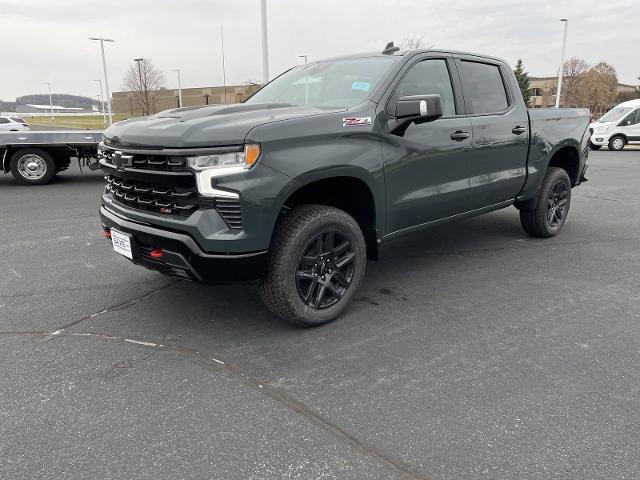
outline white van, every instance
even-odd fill
[[[620,151],[628,144],[640,144],[640,99],[621,103],[612,109],[599,119],[590,124],[591,134],[590,140],[592,149],[597,150],[604,146],[608,146],[609,150]]]

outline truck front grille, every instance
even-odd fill
[[[239,199],[231,198],[219,198],[199,197],[195,187],[184,187],[172,186],[151,182],[123,178],[112,174],[108,174],[104,176],[107,182],[106,191],[113,196],[114,201],[129,208],[138,209],[166,215],[185,217],[190,215],[198,209],[213,208],[218,212],[230,229],[242,229],[242,213]]]
[[[164,214],[183,216],[189,215],[200,207],[200,203],[197,194],[193,189],[173,187],[137,180],[126,179],[107,174],[105,178],[107,182],[106,191],[112,194],[115,201],[131,208],[146,210]]]

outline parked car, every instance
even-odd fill
[[[25,120],[19,117],[15,116],[0,116],[0,132],[5,131],[20,131],[29,130],[30,126]]]
[[[621,103],[609,111],[595,122],[591,123],[590,128],[591,134],[590,143],[590,147],[595,150],[599,149],[603,146],[607,146],[609,150],[618,151],[622,150],[627,144],[640,144],[640,99]]]
[[[527,109],[511,67],[498,58],[444,50],[415,50],[401,52],[391,44],[381,53],[341,57],[298,66],[278,76],[242,104],[190,107],[117,123],[106,130],[98,152],[107,182],[100,211],[104,232],[114,250],[137,264],[177,277],[207,283],[260,280],[259,292],[268,310],[298,326],[316,326],[338,318],[358,292],[368,259],[379,259],[390,241],[440,224],[516,205],[524,231],[536,237],[554,237],[562,228],[569,212],[572,189],[587,179],[589,111],[585,109]]]

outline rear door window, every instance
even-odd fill
[[[497,65],[464,60],[460,61],[461,69],[461,73],[464,91],[465,99],[468,108],[474,114],[485,114],[500,113],[508,109],[509,105],[509,101],[500,69]]]
[[[0,124],[3,124],[10,123],[9,119],[2,117],[0,117]]]

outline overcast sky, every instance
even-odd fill
[[[54,92],[96,96],[99,87],[93,80],[102,77],[98,43],[87,40],[88,36],[105,36],[115,39],[116,43],[106,45],[111,91],[120,90],[127,65],[135,57],[148,57],[165,73],[168,88],[176,87],[174,68],[181,68],[183,87],[222,85],[220,26],[224,24],[227,84],[261,80],[260,0],[0,0],[0,99],[11,101],[18,96],[47,91],[42,82],[50,81]],[[309,60],[349,53],[381,50],[386,42],[413,35],[423,36],[427,45],[483,53],[501,57],[513,64],[521,57],[531,75],[553,75],[559,67],[562,34],[561,16],[570,18],[567,57],[578,56],[593,64],[603,59],[613,64],[622,83],[637,84],[640,73],[640,32],[638,28],[638,0],[617,0],[614,8],[606,8],[602,1],[576,0],[268,0],[268,21],[270,68],[272,76],[301,61],[297,55],[308,55]]]

